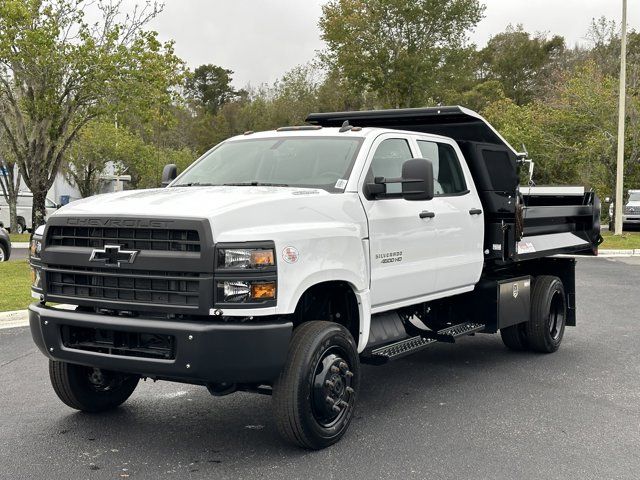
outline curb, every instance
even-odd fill
[[[28,249],[29,247],[29,242],[13,242],[11,246],[12,246],[12,249]]]
[[[27,326],[29,324],[28,317],[28,310],[17,310],[19,311],[0,312],[0,329],[14,328],[19,327]]]
[[[623,257],[640,256],[640,249],[628,249],[624,250],[608,249],[598,249],[598,256],[609,257]]]
[[[23,310],[0,312],[0,330],[5,329],[29,326],[29,319],[28,310]],[[67,310],[72,310],[76,308],[74,305],[60,304],[55,308]]]

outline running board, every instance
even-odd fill
[[[454,343],[456,338],[466,335],[469,335],[483,330],[486,325],[470,322],[449,327],[435,332],[425,332],[421,335],[416,336],[371,350],[370,355],[365,358],[365,363],[369,361],[376,364],[383,363],[403,357],[421,350],[434,343],[441,342]]]

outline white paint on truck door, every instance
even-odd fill
[[[436,267],[437,272],[436,289],[440,293],[475,285],[479,279],[483,264],[483,253],[484,223],[482,207],[470,173],[464,160],[454,144],[444,141],[417,137],[417,143],[421,156],[431,161],[434,168],[434,191],[433,208],[437,213],[435,220],[437,240],[435,244],[438,249]]]
[[[369,231],[371,272],[371,294],[372,308],[380,310],[384,306],[420,297],[433,292],[436,287],[437,247],[436,218],[420,218],[420,213],[433,211],[434,201],[408,201],[400,197],[368,200],[362,196],[363,204],[368,217]],[[370,156],[364,183],[372,182],[375,177],[397,178],[401,176],[402,164],[416,155],[411,149],[412,141],[410,136],[399,134],[387,134],[379,137],[373,145]],[[401,192],[401,184],[389,184],[386,191],[393,194]]]

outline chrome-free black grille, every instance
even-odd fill
[[[148,304],[191,307],[198,307],[199,299],[201,276],[195,273],[118,269],[116,273],[113,269],[82,267],[61,267],[51,266],[46,269],[47,294],[57,296],[81,298],[100,303],[100,300],[134,304]]]
[[[104,248],[105,245],[119,245],[124,249],[186,252],[200,252],[200,240],[198,231],[194,230],[180,229],[125,228],[115,227],[87,227],[65,226],[51,226],[48,235],[47,245],[58,246]]]

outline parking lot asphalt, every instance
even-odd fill
[[[271,417],[269,397],[241,393],[219,398],[211,397],[203,387],[149,381],[142,383],[129,401],[117,411],[100,415],[77,413],[60,403],[49,385],[46,360],[32,344],[28,328],[0,330],[0,479],[230,478],[345,479],[358,478],[519,479],[640,479],[640,258],[579,260],[577,273],[578,327],[567,329],[560,351],[550,355],[509,352],[497,335],[476,335],[453,345],[437,345],[411,357],[380,367],[364,367],[358,409],[349,431],[340,443],[323,451],[309,452],[281,443]]]

